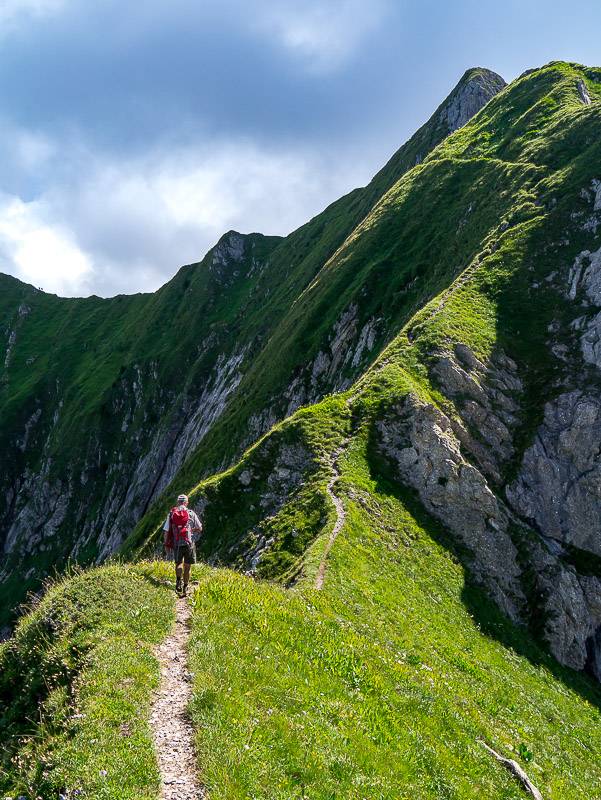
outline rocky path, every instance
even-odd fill
[[[190,633],[189,624],[191,609],[186,598],[178,598],[176,602],[176,621],[173,631],[156,650],[161,670],[161,684],[153,706],[150,720],[161,776],[161,800],[203,800],[205,792],[198,778],[194,748],[194,730],[187,713],[187,709],[192,693],[191,677],[187,667],[187,645]]]
[[[341,447],[336,450],[332,458],[332,476],[326,487],[327,492],[335,507],[336,513],[336,520],[325,548],[315,581],[315,588],[321,591],[324,583],[328,556],[337,537],[345,522],[346,514],[342,501],[336,495],[332,489],[340,477],[338,461],[347,443],[346,440]]]

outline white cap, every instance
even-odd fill
[[[177,499],[178,504],[179,503],[183,503],[188,502],[189,497],[185,494],[180,494]]]

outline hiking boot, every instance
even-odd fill
[[[188,593],[188,584],[184,584],[183,587],[182,597],[186,597]]]
[[[182,583],[181,579],[179,579],[176,581],[176,585],[175,589],[177,594],[181,594],[182,592]]]

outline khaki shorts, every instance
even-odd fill
[[[196,558],[195,545],[184,543],[175,546],[173,551],[174,555],[174,561],[178,566],[182,563],[189,564],[196,564]]]

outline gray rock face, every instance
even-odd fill
[[[226,286],[231,284],[240,273],[238,266],[244,257],[247,239],[245,236],[234,231],[230,231],[222,237],[218,244],[213,249],[210,270],[221,285]]]
[[[349,388],[364,362],[373,352],[378,335],[381,331],[383,320],[378,318],[370,318],[361,325],[359,319],[359,309],[355,303],[351,303],[340,315],[333,325],[328,338],[327,347],[319,351],[312,361],[307,364],[302,371],[293,378],[281,396],[274,398],[259,414],[253,415],[249,421],[249,435],[244,443],[248,445],[267,431],[281,418],[289,416],[302,406],[317,402],[327,393],[343,391]]]
[[[14,442],[14,449],[27,462],[29,452],[40,453],[32,466],[25,466],[3,483],[4,495],[0,504],[0,582],[26,558],[31,565],[31,575],[36,576],[36,565],[40,564],[40,578],[47,562],[63,563],[67,557],[103,560],[118,548],[154,499],[162,492],[186,459],[221,415],[231,395],[240,383],[246,349],[232,350],[226,339],[228,349],[218,353],[207,375],[177,389],[161,384],[155,362],[132,366],[114,386],[108,412],[119,425],[111,445],[103,444],[95,431],[90,430],[81,450],[73,455],[72,461],[58,470],[53,463],[54,439],[63,408],[63,387],[57,382],[52,395],[32,408]],[[235,279],[245,258],[248,238],[233,231],[224,236],[213,250],[209,268],[223,285]],[[10,363],[22,326],[34,311],[23,302],[16,310],[9,326],[2,331],[5,336],[4,362]],[[219,347],[219,336],[211,334],[198,347],[198,358]],[[89,498],[81,487],[90,487]],[[260,268],[258,260],[252,267]]]
[[[261,495],[259,502],[262,508],[269,514],[274,514],[280,509],[293,490],[300,485],[309,466],[312,462],[311,454],[304,446],[298,444],[294,445],[283,445],[279,451],[272,470],[267,480],[268,490]]]
[[[167,426],[159,428],[150,441],[150,445],[131,473],[125,486],[121,485],[115,498],[107,502],[96,524],[98,553],[97,561],[101,562],[119,547],[128,531],[124,530],[120,517],[121,509],[126,508],[129,516],[137,520],[147,507],[169,484],[187,457],[201,441],[223,412],[228,399],[240,382],[242,375],[240,370],[244,357],[244,352],[232,354],[228,359],[222,355],[218,359],[207,382],[198,397],[185,399],[181,409]]]
[[[584,292],[584,300],[596,306],[601,306],[601,247],[596,251],[585,250],[576,257],[574,264],[570,272],[570,299],[575,299],[579,288]]]
[[[523,389],[522,383],[517,374],[517,366],[512,360],[498,353],[488,366],[478,360],[468,347],[462,344],[456,344],[453,354],[442,354],[431,370],[431,376],[446,396],[454,400],[465,427],[456,425],[454,429],[462,445],[476,460],[486,476],[496,484],[501,483],[503,466],[514,456],[513,433],[519,421],[519,399]]]
[[[593,252],[585,250],[578,254],[570,270],[568,278],[569,288],[567,294],[571,301],[579,300],[583,310],[583,315],[574,320],[572,326],[574,330],[581,331],[580,344],[584,361],[601,369],[601,312],[594,310],[601,308],[601,248]]]
[[[379,449],[394,465],[400,481],[416,490],[425,508],[445,525],[453,535],[471,554],[470,569],[473,575],[506,614],[518,623],[524,622],[535,611],[545,617],[544,635],[554,656],[563,664],[581,670],[588,666],[601,679],[601,582],[596,578],[578,575],[577,571],[560,559],[561,548],[552,548],[525,525],[491,489],[482,473],[463,457],[456,424],[438,409],[408,395],[377,423]],[[520,539],[522,552],[518,554],[512,534],[512,527]],[[523,575],[526,563],[530,574]],[[533,597],[524,592],[527,585]]]
[[[410,395],[393,408],[377,425],[381,450],[395,465],[400,481],[415,488],[427,510],[444,523],[473,555],[471,567],[476,578],[485,585],[501,609],[514,620],[521,620],[521,607],[525,601],[519,579],[520,573],[516,550],[508,533],[508,516],[489,487],[483,475],[462,456],[460,444],[449,418],[432,405],[425,405]]]
[[[215,265],[227,266],[233,263],[241,261],[244,253],[246,242],[246,237],[234,231],[230,231],[229,233],[225,234],[213,250],[212,255],[212,264]]]
[[[461,83],[451,100],[441,112],[440,121],[448,126],[449,133],[456,131],[464,125],[494,97],[500,91],[507,85],[502,77],[489,70],[477,70],[474,75]]]
[[[578,92],[583,104],[587,105],[591,105],[592,101],[585,83],[582,79],[577,81],[577,88]]]
[[[504,354],[497,351],[485,365],[461,342],[434,360],[429,375],[442,393],[452,401],[459,417],[454,417],[411,396],[404,398],[377,423],[379,449],[394,466],[400,481],[416,490],[423,505],[471,554],[470,570],[504,612],[518,623],[534,615],[544,620],[544,636],[553,655],[562,663],[578,670],[587,667],[601,679],[601,580],[580,574],[564,557],[567,544],[601,555],[601,398],[589,391],[577,390],[565,392],[546,406],[544,421],[524,455],[517,477],[506,487],[504,469],[516,459],[515,435],[522,416],[523,386],[516,364]],[[572,269],[570,291],[588,305],[597,304],[601,291],[596,253],[585,252]],[[580,318],[584,328],[587,316]]]
[[[592,317],[588,323],[584,332],[581,338],[581,346],[583,357],[586,362],[595,366],[601,370],[601,312]]]
[[[507,498],[517,513],[534,524],[546,536],[601,555],[601,401],[598,397],[576,390],[563,394],[545,406],[544,422],[538,430],[534,442],[525,452],[518,478],[507,489]]]
[[[85,461],[74,468],[74,472],[60,480],[51,478],[52,462],[49,453],[51,438],[49,434],[42,455],[42,466],[38,472],[26,471],[11,489],[5,505],[12,510],[3,541],[3,555],[23,556],[46,551],[53,545],[56,533],[69,514],[77,533],[71,554],[74,558],[92,542],[99,562],[118,548],[148,506],[165,488],[189,454],[203,438],[224,410],[227,400],[240,382],[244,352],[219,357],[199,396],[155,398],[155,403],[163,413],[165,422],[145,438],[143,429],[130,427],[134,414],[142,402],[142,386],[153,382],[153,373],[143,374],[137,369],[134,377],[123,382],[115,402],[114,413],[124,420],[121,429],[123,450],[131,456],[126,464],[119,455],[111,456],[106,479],[107,489],[94,515],[90,516],[85,502],[80,508],[74,508],[74,488],[77,484],[86,485],[88,472],[104,457],[99,446],[92,441]],[[25,450],[40,421],[40,412],[36,411],[27,422],[19,442],[20,449]],[[54,418],[54,425],[58,421],[61,405],[60,400]]]
[[[544,634],[551,652],[559,662],[576,670],[581,670],[587,667],[596,675],[597,679],[601,679],[601,638],[599,634],[601,627],[601,583],[597,578],[579,575],[576,570],[564,564],[553,554],[534,538],[529,542],[528,556],[536,591],[540,598],[540,609],[545,616]]]
[[[594,211],[601,211],[601,180],[595,179],[592,182],[593,191],[595,192],[594,207]]]
[[[314,360],[311,368],[310,391],[307,397],[315,398],[323,393],[323,385],[333,386],[338,390],[343,389],[343,383],[336,379],[342,368],[351,365],[354,369],[359,366],[364,356],[371,352],[374,346],[380,320],[369,319],[359,331],[358,306],[352,302],[343,312],[334,324],[330,337],[328,350],[319,352]],[[346,385],[350,384],[347,378]]]
[[[49,480],[50,462],[47,463],[41,473],[37,474],[27,472],[20,490],[21,495],[29,497],[29,502],[22,504],[17,503],[15,515],[7,531],[3,549],[4,553],[16,551],[25,556],[37,550],[44,552],[46,546],[56,535],[58,530],[65,519],[72,495],[72,487],[60,481]]]

